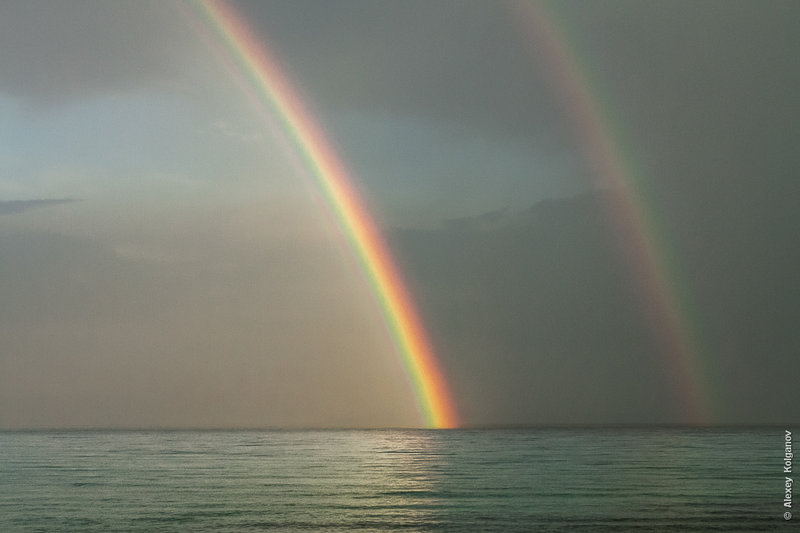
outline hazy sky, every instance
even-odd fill
[[[0,427],[414,426],[421,423],[409,384],[377,305],[356,260],[291,141],[257,112],[198,27],[176,1],[27,0],[0,5]],[[275,54],[350,170],[406,273],[466,424],[676,422],[689,421],[662,345],[646,317],[647,301],[607,198],[620,191],[598,190],[597,164],[536,27],[523,23],[524,4],[499,1],[290,1],[234,3]],[[737,423],[798,421],[800,222],[800,62],[800,4],[790,1],[636,1],[551,2],[545,22],[562,36],[603,121],[603,131],[636,177],[637,203],[653,222],[652,237],[665,262],[669,289],[695,343],[696,378],[709,404],[709,422]]]

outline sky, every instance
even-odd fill
[[[800,208],[799,100],[800,3],[792,2],[599,0],[594,2],[278,0],[230,2],[277,61],[344,164],[404,274],[464,425],[682,423],[739,424],[796,422],[800,302]],[[0,360],[0,428],[87,427],[377,427],[422,425],[412,385],[359,259],[293,139],[274,117],[255,110],[246,81],[225,61],[222,44],[188,2],[144,0],[33,0],[0,3]]]

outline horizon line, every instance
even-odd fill
[[[0,427],[0,433],[10,432],[156,432],[256,432],[283,431],[287,432],[320,431],[459,431],[528,430],[635,429],[743,429],[766,428],[783,428],[800,425],[800,421],[793,422],[751,422],[729,423],[687,423],[667,422],[661,423],[639,422],[615,423],[546,423],[538,424],[518,423],[482,424],[467,424],[454,428],[434,428],[419,426],[208,426],[84,426]]]

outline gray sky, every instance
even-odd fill
[[[33,1],[0,4],[0,333],[0,427],[173,426],[410,426],[421,424],[410,385],[359,265],[285,135],[262,119],[177,2]],[[690,419],[645,311],[646,305],[606,199],[616,191],[598,191],[594,165],[538,35],[519,22],[517,5],[498,1],[311,1],[235,3],[279,59],[347,165],[406,274],[467,424],[681,422]],[[563,33],[606,119],[607,134],[635,171],[642,208],[652,219],[681,310],[701,346],[695,356],[714,423],[797,422],[798,337],[800,190],[800,103],[798,3],[614,1],[549,3],[549,24]]]

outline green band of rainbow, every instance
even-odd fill
[[[241,16],[223,0],[209,0],[193,3],[226,49],[228,58],[246,78],[256,97],[276,112],[282,122],[282,129],[289,134],[300,151],[362,264],[392,332],[404,365],[412,383],[419,408],[426,426],[438,428],[456,427],[459,423],[454,402],[430,342],[400,273],[376,225],[354,187],[347,171],[320,128],[308,113],[290,83],[265,45],[263,37],[255,35]]]

